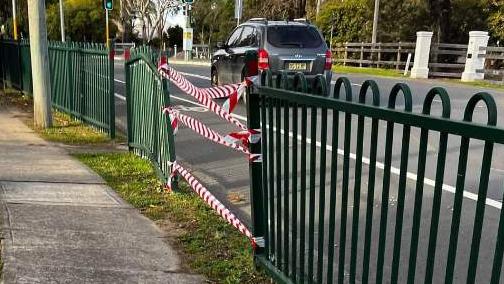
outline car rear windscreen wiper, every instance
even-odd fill
[[[303,44],[298,42],[285,42],[281,43],[281,45],[286,46],[294,46],[301,47],[302,49],[303,45]]]

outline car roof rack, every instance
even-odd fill
[[[310,21],[305,18],[298,18],[293,20],[294,22],[298,22],[303,23],[310,24]]]
[[[266,18],[252,18],[248,20],[251,21],[256,22],[260,22],[267,23],[268,22]]]

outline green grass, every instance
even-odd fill
[[[40,136],[47,140],[67,144],[97,144],[106,143],[110,141],[109,137],[105,134],[94,129],[77,120],[73,119],[68,115],[58,111],[53,111],[53,127],[45,129],[39,129],[32,126]]]
[[[504,82],[503,84],[493,83],[486,81],[485,81],[463,82],[457,79],[445,79],[443,80],[452,83],[460,84],[477,87],[493,89],[498,90],[504,90]]]
[[[339,73],[354,73],[372,75],[388,77],[406,77],[402,74],[404,73],[399,72],[394,69],[375,68],[363,67],[346,66],[340,65],[333,65],[332,69],[336,74]]]
[[[74,119],[68,115],[53,109],[53,127],[45,129],[41,129],[34,126],[33,121],[33,102],[32,97],[13,90],[7,90],[0,95],[0,105],[7,105],[14,106],[25,112],[29,115],[25,121],[25,123],[37,132],[42,137],[47,140],[55,142],[74,145],[95,144],[101,144],[111,142],[107,134],[100,132],[80,121]],[[124,140],[124,137],[119,136],[118,142]]]
[[[240,234],[236,229],[227,223],[189,189],[186,183],[179,183],[180,191],[167,193],[162,190],[162,186],[149,162],[130,153],[115,153],[113,154],[82,154],[76,155],[77,158],[103,177],[109,185],[117,191],[121,197],[141,211],[145,215],[153,220],[167,218],[182,229],[182,233],[178,238],[184,251],[187,255],[186,259],[191,267],[197,272],[203,274],[211,280],[220,283],[269,283],[269,278],[261,272],[256,271],[254,267],[252,250],[248,239]]]

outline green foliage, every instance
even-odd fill
[[[222,41],[226,39],[230,32],[236,25],[236,19],[234,19],[234,0],[197,0],[193,5],[193,16],[195,27],[195,43],[209,43],[213,44],[218,41]]]
[[[105,12],[102,6],[102,2],[94,0],[64,0],[65,22],[65,35],[74,41],[101,42],[105,42]],[[59,7],[57,3],[54,3],[47,8],[47,23],[48,37],[52,40],[60,40],[60,22]],[[111,38],[115,33],[116,27],[110,23],[110,32]]]
[[[489,4],[489,9],[488,26],[490,33],[491,37],[495,42],[499,40],[501,42],[501,46],[504,42],[504,1],[500,0],[491,0]]]
[[[447,41],[454,43],[467,43],[469,38],[469,31],[480,30],[484,31],[487,30],[487,22],[488,12],[486,0],[485,1],[479,0],[453,0],[453,9],[450,26],[450,36],[449,34]]]
[[[379,28],[377,36],[377,40],[381,42],[416,41],[416,32],[420,30],[430,30],[430,23],[426,3],[417,1],[407,0],[389,0],[387,1],[381,1],[380,5],[379,24]],[[374,3],[371,3],[370,10],[374,10]]]
[[[331,1],[326,3],[322,8],[316,23],[326,36],[330,33],[331,27],[333,24],[333,42],[344,42],[367,41],[371,39],[372,25],[372,11],[369,7],[366,0],[350,0],[346,1]]]
[[[168,28],[167,33],[168,33],[169,41],[169,46],[172,47],[175,45],[181,47],[183,43],[183,30],[180,26],[176,25],[178,26]]]

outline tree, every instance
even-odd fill
[[[428,4],[430,15],[430,19],[432,23],[431,27],[433,32],[435,33],[435,41],[439,43],[442,42],[450,42],[450,37],[451,25],[450,25],[452,13],[452,5],[451,0],[428,0]]]
[[[64,0],[66,36],[74,41],[97,42],[105,42],[105,12],[102,6],[102,2],[94,0]],[[48,37],[53,40],[60,40],[60,22],[59,7],[57,3],[54,3],[47,8],[47,19]],[[116,31],[116,27],[112,25],[110,33],[113,35]]]
[[[380,9],[378,29],[378,42],[416,41],[416,32],[422,30],[430,30],[430,24],[426,2],[421,1],[407,0],[389,0],[380,2]],[[371,10],[374,6],[373,1],[368,1]]]
[[[488,4],[489,9],[488,26],[491,36],[495,42],[500,41],[500,44],[504,43],[504,2],[500,0],[490,0]]]
[[[368,8],[367,0],[351,0],[347,1],[336,1],[326,2],[322,8],[316,23],[319,28],[327,35],[330,33],[332,26],[334,35],[333,42],[344,42],[367,41],[371,39],[372,23],[372,11],[374,10]]]
[[[145,41],[150,42],[155,36],[161,37],[165,29],[166,23],[166,17],[169,15],[174,15],[180,8],[183,3],[182,0],[122,0],[124,12],[131,19],[137,19],[140,26],[140,37]]]

